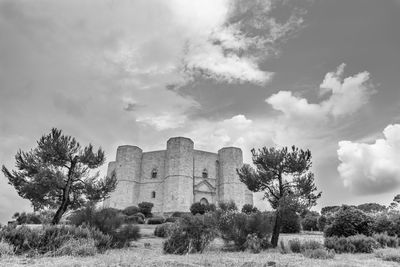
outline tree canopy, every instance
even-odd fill
[[[98,172],[92,175],[91,170],[98,168],[104,163],[105,159],[104,151],[100,148],[95,152],[92,145],[82,147],[73,137],[64,135],[60,129],[53,128],[49,134],[43,135],[37,143],[37,147],[27,152],[19,150],[15,156],[16,164],[16,170],[9,171],[3,164],[2,169],[4,175],[8,178],[9,184],[13,185],[20,196],[26,199],[30,200],[35,210],[46,209],[57,209],[52,221],[53,224],[58,224],[62,216],[68,209],[76,209],[81,207],[88,202],[95,202],[103,200],[116,188],[116,178],[114,174],[109,177],[100,178]]]
[[[308,150],[303,150],[292,146],[291,150],[286,147],[280,149],[263,147],[257,151],[252,148],[252,159],[255,169],[249,165],[245,165],[237,171],[241,181],[247,185],[248,189],[254,192],[264,192],[264,199],[268,200],[272,207],[276,212],[275,224],[271,242],[274,247],[277,246],[282,219],[282,211],[287,208],[300,212],[315,205],[317,200],[321,195],[321,193],[314,193],[317,189],[314,180],[314,174],[310,171],[311,165],[311,152]]]

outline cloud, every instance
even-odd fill
[[[270,104],[274,109],[280,111],[288,118],[299,119],[303,121],[309,120],[318,121],[323,121],[332,118],[338,118],[355,113],[364,105],[368,103],[370,95],[375,92],[370,82],[370,77],[369,73],[365,71],[349,77],[342,79],[345,64],[341,64],[335,72],[330,72],[326,74],[324,79],[320,86],[320,95],[323,96],[329,95],[329,97],[319,103],[309,103],[307,99],[293,95],[291,91],[281,91],[267,98],[266,102]]]
[[[338,169],[341,178],[345,187],[358,194],[363,195],[383,193],[392,191],[399,188],[400,184],[400,124],[394,124],[386,127],[383,132],[384,138],[378,139],[372,144],[352,142],[350,141],[340,141],[337,153],[340,162]]]

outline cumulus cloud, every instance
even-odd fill
[[[399,188],[400,184],[400,124],[394,124],[386,127],[383,132],[384,138],[378,139],[372,144],[352,142],[350,141],[340,141],[337,152],[340,162],[338,169],[341,178],[345,187],[356,193],[365,195],[382,193],[391,191]]]
[[[327,99],[318,103],[309,103],[307,99],[294,95],[289,91],[281,91],[267,98],[266,102],[270,104],[274,109],[280,111],[288,118],[292,118],[306,120],[325,120],[331,118],[337,118],[354,113],[369,101],[369,97],[375,91],[370,83],[370,74],[365,71],[349,77],[342,78],[345,65],[344,63],[337,68],[336,72],[330,72],[326,74],[324,79],[320,86],[320,96],[330,95]]]

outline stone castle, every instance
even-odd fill
[[[193,202],[216,204],[220,201],[228,201],[233,200],[240,209],[245,204],[253,204],[253,195],[239,179],[235,170],[243,165],[242,149],[234,147],[227,147],[220,149],[217,153],[213,153],[194,149],[194,144],[191,139],[182,137],[175,137],[168,140],[166,150],[144,152],[137,146],[126,145],[117,147],[116,161],[108,163],[108,175],[115,171],[118,181],[117,188],[105,202],[104,206],[122,209],[146,201],[154,204],[153,212],[160,213],[166,213],[178,211],[188,212]]]

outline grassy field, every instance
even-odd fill
[[[148,225],[143,225],[141,231],[144,237],[136,242],[134,242],[132,247],[124,249],[107,251],[106,253],[90,257],[39,257],[35,258],[17,257],[8,257],[0,259],[0,266],[94,266],[98,267],[103,266],[178,266],[182,267],[191,266],[234,266],[251,267],[274,266],[273,263],[277,266],[371,266],[400,266],[393,262],[387,262],[380,259],[376,258],[374,254],[337,254],[333,260],[318,260],[306,258],[300,254],[281,254],[276,250],[272,250],[264,251],[259,254],[254,254],[247,252],[232,252],[224,251],[223,246],[223,241],[219,239],[215,240],[205,253],[201,254],[193,254],[181,256],[177,255],[164,255],[162,252],[162,245],[163,239],[159,238],[153,236],[154,226]],[[322,234],[307,233],[306,234],[288,235],[282,233],[281,238],[285,241],[296,238],[303,240],[308,239],[323,241]],[[150,247],[145,247],[146,243],[150,244]]]

